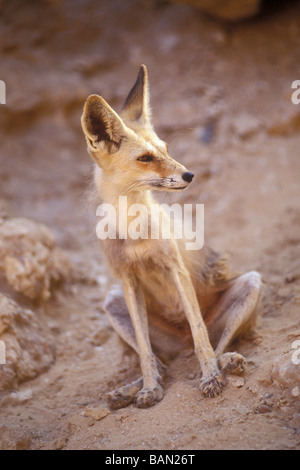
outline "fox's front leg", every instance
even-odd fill
[[[195,290],[188,272],[184,266],[180,266],[177,270],[172,270],[171,272],[180,297],[186,315],[190,326],[194,342],[195,352],[199,360],[202,372],[202,377],[200,381],[200,390],[205,396],[212,397],[218,395],[221,391],[221,389],[225,382],[224,377],[217,364],[217,360],[213,349],[210,343],[206,327],[201,314],[199,305]]]
[[[143,388],[136,394],[135,401],[136,406],[143,408],[151,406],[163,398],[163,391],[159,382],[161,379],[157,366],[157,361],[152,351],[149,337],[147,313],[145,300],[143,292],[138,283],[138,281],[134,276],[130,276],[123,279],[123,284],[125,300],[127,305],[134,329],[143,377]]]

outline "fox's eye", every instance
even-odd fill
[[[146,162],[149,162],[153,160],[153,157],[149,155],[144,155],[137,158],[138,161]]]

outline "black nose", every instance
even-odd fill
[[[190,183],[193,179],[194,175],[192,172],[186,172],[182,175],[182,179],[185,181]]]

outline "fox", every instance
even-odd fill
[[[193,347],[199,366],[199,389],[202,396],[212,398],[218,396],[226,384],[228,374],[242,374],[245,368],[245,357],[239,353],[228,350],[233,341],[250,331],[257,322],[258,308],[262,287],[261,274],[254,270],[241,275],[231,271],[227,256],[218,253],[205,243],[201,249],[195,251],[187,250],[183,240],[175,238],[171,232],[171,237],[123,237],[117,229],[116,236],[104,238],[100,241],[110,269],[120,286],[112,288],[107,294],[104,304],[110,323],[121,339],[138,354],[141,373],[141,377],[108,393],[107,402],[111,409],[119,409],[132,404],[139,408],[152,407],[164,397],[163,381],[169,361],[189,345]],[[141,204],[150,210],[153,204],[159,204],[153,193],[157,191],[178,192],[186,190],[192,182],[194,174],[170,156],[167,143],[158,137],[152,124],[148,72],[145,65],[141,65],[135,82],[129,93],[119,114],[99,95],[91,94],[85,102],[81,119],[82,129],[86,140],[88,153],[94,162],[94,186],[100,201],[112,205],[119,219],[129,223],[132,218],[130,211],[121,211],[118,204],[120,196],[127,196],[128,208],[133,204]],[[151,225],[160,221],[146,218],[139,221],[147,233]],[[162,208],[156,216],[168,222],[168,216]]]

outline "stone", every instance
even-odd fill
[[[0,293],[0,325],[2,325],[2,332],[0,336],[0,340],[5,344],[5,363],[0,365],[0,392],[6,390],[10,389],[25,381],[36,377],[40,374],[48,369],[55,361],[55,352],[51,336],[48,330],[36,313],[29,309],[22,308],[18,304],[8,297]],[[16,392],[11,398],[20,401],[25,401],[32,397],[32,391]]]
[[[181,3],[193,6],[197,8],[207,14],[213,17],[227,21],[238,21],[243,19],[252,17],[260,12],[261,0],[192,0],[171,0],[176,3]]]
[[[86,407],[85,409],[84,416],[89,417],[91,417],[97,421],[101,420],[107,416],[110,412],[108,408],[101,406],[99,406],[95,408]]]
[[[281,136],[289,136],[299,132],[300,126],[300,114],[298,105],[292,105],[287,110],[284,108],[279,110],[273,117],[267,125],[267,130],[270,135]]]
[[[293,417],[290,422],[290,426],[299,432],[300,428],[300,413],[295,413],[293,416]]]
[[[30,437],[27,433],[15,425],[10,427],[3,425],[0,428],[0,450],[25,450],[29,448],[31,442]]]
[[[10,400],[11,402],[16,404],[25,402],[29,400],[33,397],[33,391],[30,389],[28,389],[23,391],[17,392],[12,392],[10,395]]]
[[[47,300],[51,294],[51,283],[60,281],[69,277],[71,271],[70,264],[65,252],[56,247],[54,236],[47,226],[26,218],[10,218],[6,219],[0,219],[0,280],[4,278],[7,284],[15,291],[22,294],[31,300]]]
[[[274,384],[279,387],[284,388],[289,388],[294,391],[294,394],[297,393],[296,387],[299,389],[300,383],[300,365],[297,360],[293,360],[296,356],[297,350],[290,350],[292,351],[284,355],[276,358],[273,364],[271,372],[271,378]]]
[[[272,411],[272,407],[267,404],[263,403],[259,405],[258,406],[256,409],[257,412],[263,414],[268,413]]]
[[[98,347],[102,346],[108,339],[111,335],[113,330],[111,326],[105,321],[103,321],[101,326],[92,334],[91,340],[90,340],[92,345]]]
[[[231,118],[229,127],[231,131],[233,131],[239,138],[244,139],[249,138],[260,130],[262,126],[260,119],[245,112],[242,112],[232,118]]]
[[[242,377],[234,376],[228,376],[227,379],[229,383],[230,384],[235,388],[241,388],[245,385],[245,381]]]

